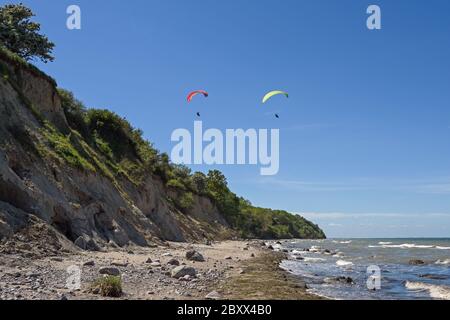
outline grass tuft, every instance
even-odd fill
[[[91,291],[98,292],[101,296],[106,297],[112,297],[114,298],[121,297],[123,293],[122,288],[122,281],[120,277],[118,276],[106,276],[96,280],[92,285]]]

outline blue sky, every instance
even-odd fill
[[[171,152],[170,134],[177,128],[192,129],[196,111],[201,111],[205,128],[280,128],[280,173],[272,177],[261,177],[257,166],[221,166],[233,190],[259,206],[284,209],[302,214],[318,223],[330,237],[450,237],[450,58],[450,2],[445,0],[349,1],[249,0],[206,1],[157,0],[110,1],[21,0],[35,11],[45,33],[56,43],[56,61],[40,67],[58,80],[60,86],[69,89],[88,106],[110,109],[124,116],[137,127],[162,151]],[[366,27],[366,9],[371,4],[380,5],[382,12],[382,31],[369,31]],[[82,30],[69,31],[66,27],[66,7],[71,4],[80,5],[82,12]],[[283,89],[290,93],[290,99],[276,99],[269,105],[261,106],[261,96],[271,89]],[[184,100],[188,91],[203,88],[210,92],[209,99],[198,99],[189,107]],[[192,169],[206,171],[211,167],[199,166]],[[280,120],[273,118],[273,112],[280,112]]]

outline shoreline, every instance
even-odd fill
[[[307,288],[306,283],[297,276],[280,267],[280,263],[288,257],[285,253],[274,251],[264,251],[260,256],[244,263],[243,273],[239,276],[226,283],[221,285],[220,289],[225,292],[227,298],[231,300],[322,300],[326,298],[307,292]]]
[[[286,258],[285,253],[273,251],[261,245],[262,241],[233,241],[215,242],[211,244],[167,243],[151,248],[136,247],[124,249],[116,249],[105,252],[80,252],[70,253],[58,252],[46,257],[35,257],[29,252],[18,252],[9,255],[0,254],[0,299],[5,300],[100,300],[111,299],[92,293],[91,284],[103,276],[99,272],[101,268],[112,268],[120,272],[124,294],[118,300],[240,300],[279,300],[283,299],[298,300],[324,299],[307,292],[306,285],[297,277],[280,268],[280,262]],[[81,274],[81,289],[69,290],[66,284],[71,274],[67,273],[68,267],[79,267]],[[171,273],[175,266],[171,264],[194,268],[198,276],[179,279],[174,278]],[[190,261],[185,257],[188,250],[196,250],[204,257],[204,261]]]

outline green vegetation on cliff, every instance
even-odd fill
[[[52,158],[60,163],[82,171],[100,174],[111,180],[118,190],[126,198],[126,192],[123,192],[120,181],[126,180],[138,187],[145,183],[149,176],[159,177],[170,192],[170,202],[182,212],[187,213],[192,209],[195,195],[208,197],[217,207],[232,228],[243,238],[279,239],[284,238],[325,238],[324,233],[320,228],[300,216],[281,211],[254,207],[250,202],[234,194],[229,188],[226,178],[220,171],[212,170],[206,174],[199,172],[192,173],[188,167],[171,163],[168,154],[160,152],[149,142],[143,138],[143,132],[133,127],[127,120],[108,110],[87,108],[68,91],[60,89],[58,91],[64,113],[70,128],[69,132],[62,132],[40,115],[29,101],[23,100],[40,125],[42,138],[36,139],[25,134],[22,144],[24,148],[33,149],[43,158]],[[21,84],[14,81],[15,77],[7,67],[2,65],[1,60],[20,68],[25,68],[29,71],[53,84],[53,80],[19,57],[5,50],[0,50],[0,66],[1,76],[13,86],[21,96]]]
[[[146,173],[151,173],[160,177],[165,183],[167,188],[174,191],[178,195],[171,201],[182,211],[189,210],[193,203],[193,194],[209,197],[225,217],[230,225],[245,238],[277,239],[284,238],[324,238],[325,234],[318,226],[299,216],[283,211],[253,207],[250,202],[235,195],[228,187],[226,178],[220,171],[212,170],[206,175],[200,172],[192,173],[188,167],[170,163],[168,156],[160,153],[147,141],[142,136],[142,131],[134,128],[123,118],[108,110],[87,109],[67,91],[59,90],[65,114],[72,129],[78,131],[101,156],[110,171],[114,174],[122,172],[134,183],[139,184]]]

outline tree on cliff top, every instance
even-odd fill
[[[46,63],[54,60],[52,53],[54,45],[46,36],[40,34],[40,24],[33,22],[30,20],[34,15],[32,10],[21,4],[11,4],[0,7],[0,46],[2,46],[26,60],[29,61],[36,58]]]

